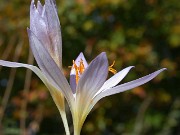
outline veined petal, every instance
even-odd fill
[[[97,91],[101,88],[105,81],[107,77],[108,73],[108,62],[107,58],[106,53],[102,53],[96,57],[90,64],[86,69],[82,75],[77,85],[76,92],[76,108],[74,108],[78,110],[78,118],[79,118],[81,122],[79,123],[83,123],[87,114],[87,109],[88,109],[92,99]]]
[[[50,0],[46,0],[44,6],[41,5],[40,1],[38,1],[37,8],[35,7],[34,0],[31,1],[30,12],[30,28],[31,30],[38,38],[43,44],[44,46],[47,50],[58,66],[60,68],[62,68],[62,43],[60,27],[60,23],[58,17],[55,3]]]
[[[43,11],[43,7],[40,1],[38,0],[37,5],[37,9],[40,15],[42,16]]]
[[[64,114],[64,107],[65,109],[64,102],[64,97],[61,91],[53,86],[47,79],[44,75],[40,70],[40,69],[35,66],[27,64],[20,63],[14,62],[12,62],[0,60],[0,65],[8,67],[18,68],[20,67],[24,67],[29,69],[33,71],[43,82],[49,90],[54,101],[59,110],[60,114],[61,113],[63,121],[64,122],[66,123],[66,116]]]
[[[45,25],[47,25],[41,15],[38,11],[41,10],[42,7],[40,6],[42,6],[40,2],[38,0],[38,4],[39,3],[37,7],[39,8],[36,8],[33,0],[32,0],[30,8],[30,28],[31,30],[38,38],[43,44],[44,46],[48,51],[50,53],[52,49],[50,41],[48,34],[47,26]]]
[[[86,95],[91,96],[95,94],[101,87],[104,83],[107,77],[108,73],[108,62],[107,58],[106,53],[103,52],[94,59],[86,69],[80,78],[80,79],[77,86],[77,94],[82,94],[84,96]]]
[[[70,76],[70,85],[73,92],[75,95],[76,89],[76,72],[73,64],[71,69]],[[88,64],[82,52],[81,52],[77,58],[76,57],[75,64],[79,67],[81,59],[83,62],[85,70],[88,66]]]
[[[73,96],[71,90],[71,89],[65,77],[50,55],[39,40],[38,39],[32,32],[31,30],[27,29],[30,43],[31,48],[35,58],[40,68],[50,82],[57,88],[62,91],[67,100],[67,101],[72,100],[73,100]]]
[[[94,102],[98,103],[96,102],[99,101],[101,98],[115,94],[128,90],[132,89],[141,85],[147,82],[148,82],[154,78],[160,73],[165,70],[166,70],[166,68],[162,68],[164,69],[161,69],[150,74],[135,80],[122,84],[112,88],[106,90],[97,95],[94,99]]]
[[[117,85],[127,74],[130,70],[131,69],[135,66],[131,66],[129,67],[128,67],[120,71],[114,75],[105,82],[101,88],[96,94],[95,96],[99,94],[99,93],[104,91]]]
[[[51,55],[53,55],[53,59],[55,59],[55,62],[62,67],[62,40],[61,35],[60,22],[58,16],[56,7],[55,2],[56,1],[50,0],[45,0],[45,8],[44,19],[47,21],[48,35],[50,38],[51,45],[52,49]]]
[[[161,69],[152,73],[141,78],[137,79],[133,81],[128,82],[121,85],[119,85],[115,87],[108,89],[107,89],[104,91],[100,93],[93,98],[91,103],[88,108],[87,110],[86,108],[86,114],[88,114],[92,109],[97,102],[104,97],[119,93],[124,91],[132,89],[141,85],[153,79],[154,78],[160,73],[165,70],[166,70],[166,68],[162,68],[164,69]]]
[[[80,64],[80,62],[82,59],[85,69],[88,67],[88,64],[82,52],[81,52],[77,58],[76,57],[75,63],[78,67]],[[73,67],[75,66],[72,66],[72,68],[70,74],[71,75],[75,75],[76,73],[74,68]]]

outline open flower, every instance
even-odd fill
[[[70,74],[70,86],[62,71],[62,48],[60,26],[55,4],[53,0],[45,0],[45,4],[43,7],[39,1],[36,8],[34,5],[34,0],[32,0],[30,10],[30,29],[27,29],[31,48],[35,58],[38,64],[39,68],[32,65],[25,64],[0,60],[0,65],[8,67],[23,67],[31,69],[42,80],[49,90],[62,116],[66,129],[66,134],[69,134],[69,131],[65,114],[64,109],[64,97],[65,97],[69,105],[72,114],[74,127],[74,135],[79,135],[83,124],[87,116],[93,107],[98,101],[104,97],[119,93],[134,88],[143,84],[149,81],[155,77],[161,72],[166,68],[161,69],[143,77],[130,82],[118,85],[121,80],[126,76],[129,71],[133,66],[128,67],[124,69],[117,73],[107,80],[109,70],[115,73],[115,70],[108,63],[107,57],[105,51],[98,55],[89,65],[84,57],[82,52],[73,63]]]
[[[79,135],[80,133],[81,128],[87,116],[93,107],[98,101],[104,97],[119,93],[134,88],[143,84],[149,81],[155,77],[161,72],[166,69],[164,68],[159,70],[143,77],[120,85],[117,85],[127,74],[133,66],[128,67],[120,71],[107,80],[106,81],[109,70],[112,71],[112,66],[109,66],[106,54],[104,52],[99,55],[88,65],[85,59],[83,54],[81,53],[73,63],[73,64],[70,75],[70,84],[72,91],[73,95],[73,99],[68,99],[66,100],[70,100],[71,105],[71,109],[73,117],[75,131],[74,131],[76,135]]]

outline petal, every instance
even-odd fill
[[[103,52],[94,59],[86,69],[80,78],[80,79],[77,86],[77,92],[78,94],[89,95],[87,96],[93,95],[97,92],[104,83],[107,77],[108,73],[108,62],[107,58],[106,53]]]
[[[37,62],[40,68],[50,82],[55,86],[61,90],[68,101],[73,99],[73,95],[72,94],[71,89],[65,77],[57,65],[51,57],[40,41],[38,39],[32,32],[32,31],[28,29],[28,34],[32,51]]]
[[[77,58],[76,57],[75,63],[78,67],[80,64],[80,62],[82,59],[85,69],[88,67],[88,64],[82,52],[81,52]],[[75,75],[76,73],[74,67],[73,69],[73,65],[70,73],[70,75]]]
[[[44,17],[47,22],[48,34],[48,35],[50,38],[51,43],[52,47],[52,54],[50,55],[54,55],[54,58],[56,58],[55,62],[60,64],[60,67],[62,67],[62,41],[61,34],[60,23],[57,12],[55,1],[51,0],[45,0],[45,13]]]
[[[49,90],[54,101],[59,110],[60,114],[61,112],[62,118],[64,123],[68,123],[66,121],[66,116],[62,113],[64,113],[65,106],[64,105],[64,97],[61,92],[62,91],[60,91],[51,84],[46,78],[40,70],[40,69],[35,66],[27,64],[20,63],[14,62],[12,62],[0,60],[0,65],[8,67],[18,68],[19,67],[24,67],[29,69],[33,71],[43,82]]]
[[[42,15],[43,11],[43,7],[40,1],[38,0],[37,5],[37,9],[40,15]]]
[[[40,69],[35,66],[27,64],[19,63],[15,62],[11,62],[2,60],[0,60],[0,65],[7,67],[12,67],[16,68],[23,67],[27,68],[33,71],[44,83],[44,84],[49,85],[47,80],[45,76],[44,76],[40,70]]]
[[[50,42],[50,40],[48,36],[48,32],[47,27],[45,22],[41,16],[41,15],[36,8],[34,4],[34,1],[31,2],[30,11],[30,28],[31,30],[38,38],[43,44],[44,46],[48,51],[50,53],[52,49],[50,48],[52,48]],[[38,6],[38,7],[40,11],[40,7],[42,6]],[[38,3],[40,3],[39,1]]]
[[[94,98],[95,102],[99,101],[101,98],[115,94],[128,90],[132,89],[141,85],[147,82],[148,82],[154,78],[160,73],[165,70],[166,70],[166,68],[162,68],[164,69],[161,69],[150,74],[140,78],[133,81],[132,81],[122,84],[110,89],[108,89],[102,92]]]
[[[87,112],[87,109],[91,103],[92,99],[97,91],[99,90],[104,83],[107,77],[108,73],[108,62],[107,58],[106,53],[102,53],[96,57],[90,64],[86,69],[82,75],[77,85],[76,92],[76,104],[77,104],[75,109],[79,110],[78,111],[78,114],[80,119],[84,119],[87,115],[86,110]]]
[[[129,67],[128,67],[122,70],[114,75],[104,83],[100,90],[96,93],[96,95],[105,90],[113,87],[117,85],[127,74],[130,70],[131,69],[135,66],[131,66]]]
[[[95,97],[94,98],[89,106],[86,110],[86,114],[88,114],[92,109],[97,102],[104,97],[119,93],[124,91],[129,90],[133,88],[137,87],[153,79],[154,78],[160,73],[165,70],[166,70],[166,68],[162,68],[164,69],[161,69],[152,73],[141,78],[137,79],[133,81],[131,81],[127,83],[125,83],[121,85],[119,85],[113,88],[108,89],[100,93]]]
[[[30,28],[31,30],[38,38],[43,44],[48,51],[51,56],[60,68],[62,67],[62,43],[61,36],[60,25],[58,17],[56,7],[55,9],[55,4],[50,0],[46,0],[44,8],[39,1],[37,5],[37,10],[34,4],[34,0],[32,0],[30,8]]]
[[[74,68],[74,66],[72,66],[70,74],[70,85],[73,92],[75,95],[76,89],[76,72]],[[80,64],[80,62],[82,59],[85,69],[87,68],[88,64],[82,52],[81,52],[77,58],[76,58],[75,62],[78,67]]]

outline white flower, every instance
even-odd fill
[[[31,49],[38,64],[39,68],[32,65],[25,64],[0,60],[0,65],[8,67],[15,67],[13,68],[22,67],[29,68],[42,80],[49,90],[58,108],[63,119],[66,131],[66,134],[70,134],[65,113],[64,104],[64,97],[65,97],[69,105],[72,114],[74,127],[74,135],[79,135],[83,124],[87,116],[93,107],[98,101],[104,97],[119,93],[128,90],[132,89],[145,83],[149,81],[155,77],[166,68],[161,69],[143,77],[130,82],[118,85],[121,80],[126,76],[129,71],[133,66],[128,67],[124,69],[117,73],[107,80],[106,81],[110,67],[111,72],[113,69],[109,66],[107,58],[105,51],[99,55],[88,65],[84,56],[82,52],[73,63],[70,75],[70,86],[62,71],[62,45],[60,28],[60,24],[57,13],[55,4],[53,0],[45,0],[45,4],[43,7],[38,0],[37,9],[34,4],[34,0],[32,0],[30,8],[30,29],[27,30],[28,32]]]
[[[76,135],[79,135],[80,133],[81,128],[87,116],[93,107],[98,101],[104,97],[119,93],[134,88],[143,84],[149,81],[155,77],[161,72],[166,69],[164,68],[143,77],[130,82],[119,85],[118,84],[127,74],[132,67],[133,69],[133,66],[128,67],[124,69],[117,73],[107,80],[106,81],[107,77],[109,68],[107,57],[105,52],[104,54],[104,52],[99,55],[88,65],[82,53],[78,56],[73,65],[72,68],[70,75],[70,83],[73,95],[74,96],[70,98],[72,99],[66,99],[70,101],[70,105],[73,117]],[[80,72],[81,69],[84,72]]]

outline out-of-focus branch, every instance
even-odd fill
[[[36,135],[39,130],[39,127],[41,122],[43,118],[43,116],[44,106],[41,102],[38,106],[36,115],[34,119],[29,125],[27,129],[27,133],[24,135]]]
[[[172,104],[172,108],[169,114],[163,127],[162,130],[158,135],[171,135],[173,134],[172,131],[173,128],[178,125],[180,117],[180,98],[176,98],[174,101],[173,106]],[[179,135],[179,133],[176,134]]]
[[[2,118],[3,120],[5,110],[7,106],[8,100],[9,102],[10,93],[11,93],[14,82],[16,71],[17,70],[12,68],[10,72],[9,78],[5,92],[4,96],[3,97],[1,106],[0,119],[0,127],[2,127]],[[20,41],[20,42],[17,46],[15,50],[15,52],[14,56],[13,61],[18,61],[19,57],[20,56],[23,44],[23,41]]]
[[[146,98],[145,99],[141,105],[136,118],[134,130],[132,134],[133,135],[141,135],[141,134],[143,127],[144,116],[148,108],[152,101],[152,96],[149,96]]]
[[[24,135],[26,131],[26,110],[28,101],[27,100],[27,96],[29,92],[31,80],[32,75],[32,71],[27,69],[26,74],[24,87],[23,94],[25,97],[23,99],[21,107],[21,116],[20,123],[21,135]],[[29,52],[28,61],[29,62],[27,63],[32,65],[34,62],[34,58],[32,53],[30,49]]]
[[[8,57],[14,46],[15,40],[16,39],[14,35],[9,41],[9,42],[3,53],[1,57],[2,60],[6,60]],[[1,65],[0,68],[0,72],[2,68],[2,67]]]

